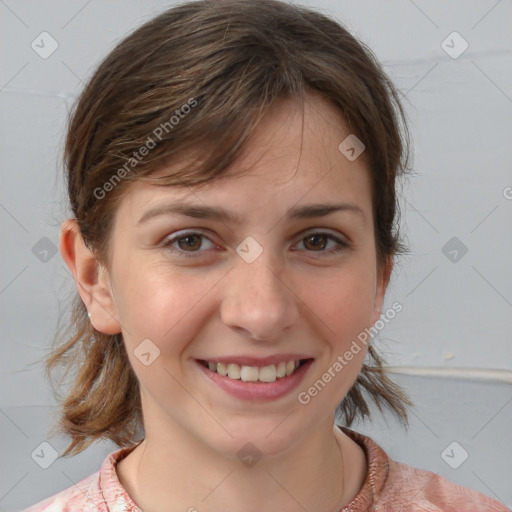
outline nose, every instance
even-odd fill
[[[225,280],[224,296],[221,306],[221,319],[225,325],[256,340],[263,341],[278,341],[289,328],[296,324],[301,315],[302,309],[302,303],[292,283],[287,281],[288,274],[283,271],[283,266],[276,264],[269,251],[264,251],[253,263],[248,263],[242,259],[236,261],[235,265]]]

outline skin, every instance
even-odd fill
[[[168,510],[225,511],[227,502],[233,510],[336,512],[357,494],[367,475],[367,463],[363,450],[334,425],[334,412],[358,376],[367,350],[365,346],[308,405],[300,405],[296,395],[311,386],[350,346],[360,332],[374,324],[379,317],[392,265],[377,266],[372,210],[370,174],[363,155],[351,163],[337,148],[350,133],[339,112],[320,96],[310,95],[302,111],[292,100],[283,100],[265,117],[238,160],[230,168],[225,179],[193,188],[162,187],[133,182],[118,207],[111,236],[108,269],[98,263],[84,244],[73,219],[62,224],[61,252],[72,273],[97,331],[122,334],[132,366],[140,382],[146,437],[117,467],[119,478],[136,503],[146,512]],[[233,355],[263,356],[288,353],[307,354],[315,359],[298,389],[275,401],[250,402],[230,396],[203,376],[194,360]],[[139,217],[157,204],[181,201],[224,207],[243,217],[240,225],[209,219],[197,219],[176,215],[159,215],[138,226]],[[319,218],[295,220],[284,217],[289,209],[299,204],[340,202],[356,204],[364,215],[342,210]],[[200,231],[206,238],[190,239],[192,257],[186,259],[162,244],[181,230]],[[249,265],[234,249],[249,235],[258,241],[264,252]],[[147,367],[133,354],[137,346],[148,337],[160,350],[160,356]],[[236,452],[250,440],[263,455],[256,465],[247,468],[238,460]],[[338,244],[327,236],[313,241],[310,235],[321,230],[350,245],[337,253],[330,252]],[[186,241],[172,243],[174,250],[187,253]],[[171,173],[174,167],[157,170],[156,175]]]

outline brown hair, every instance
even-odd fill
[[[104,265],[109,266],[109,236],[116,207],[130,181],[139,180],[163,185],[186,186],[212,182],[234,161],[264,115],[278,100],[288,97],[304,101],[308,92],[317,92],[338,108],[349,128],[366,146],[365,153],[372,178],[372,194],[376,250],[379,265],[407,250],[398,235],[398,208],[394,179],[408,170],[409,140],[405,115],[396,90],[371,51],[337,22],[313,10],[274,0],[200,0],[173,7],[143,25],[116,46],[98,67],[81,94],[70,117],[64,155],[70,204],[85,242]],[[61,416],[57,429],[73,439],[63,455],[79,453],[97,439],[108,438],[121,446],[132,444],[143,428],[138,381],[131,367],[121,335],[107,335],[93,329],[83,302],[76,294],[68,327],[62,334],[67,341],[55,347],[45,363],[50,382],[57,367],[63,367],[67,376],[73,369],[71,388],[61,404]],[[381,411],[385,404],[407,425],[406,406],[412,404],[400,388],[387,377],[379,353],[370,345],[363,369],[339,408],[349,427],[356,417],[371,416],[364,394],[368,394]],[[199,147],[201,155],[193,163],[165,178],[154,178],[150,174],[179,155],[192,155]]]

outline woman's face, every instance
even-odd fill
[[[134,183],[117,210],[111,240],[110,285],[113,315],[117,318],[131,364],[140,382],[146,434],[175,437],[176,432],[221,453],[233,455],[249,440],[265,454],[282,452],[331,421],[333,413],[354,382],[362,365],[367,346],[361,343],[350,361],[343,357],[359,334],[377,321],[388,276],[377,268],[369,172],[361,156],[352,162],[337,148],[349,134],[335,108],[320,97],[310,96],[303,115],[292,101],[284,100],[265,118],[238,161],[231,166],[225,178],[210,184],[189,188],[163,187]],[[289,376],[282,377],[287,361],[308,360]],[[178,162],[154,175],[171,174]],[[325,384],[307,392],[319,378]],[[249,381],[236,379],[240,371]],[[345,205],[325,210],[325,205]],[[253,382],[254,378],[275,382]]]

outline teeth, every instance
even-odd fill
[[[253,367],[233,365],[233,366],[237,366],[238,369],[239,367],[239,373],[242,381],[249,382],[249,381],[254,382],[258,380],[259,375],[259,371],[257,367]]]
[[[259,380],[263,381],[264,382],[274,382],[276,379],[277,374],[277,370],[275,365],[270,365],[265,367],[264,367],[259,370]]]
[[[228,377],[236,380],[241,378],[241,369],[239,365],[235,364],[228,364],[227,367],[228,373]]]
[[[287,362],[281,362],[276,365],[269,365],[261,368],[257,367],[243,366],[232,363],[226,364],[222,363],[208,362],[208,368],[212,371],[235,380],[241,380],[245,382],[254,382],[259,381],[269,383],[273,382],[278,378],[282,378],[291,375],[300,365],[300,361],[296,360],[292,360]]]
[[[222,363],[217,363],[217,373],[223,376],[227,376],[228,374],[227,366]]]
[[[282,362],[280,362],[277,366],[277,373],[276,371],[277,377],[281,378],[286,376],[286,363]]]

